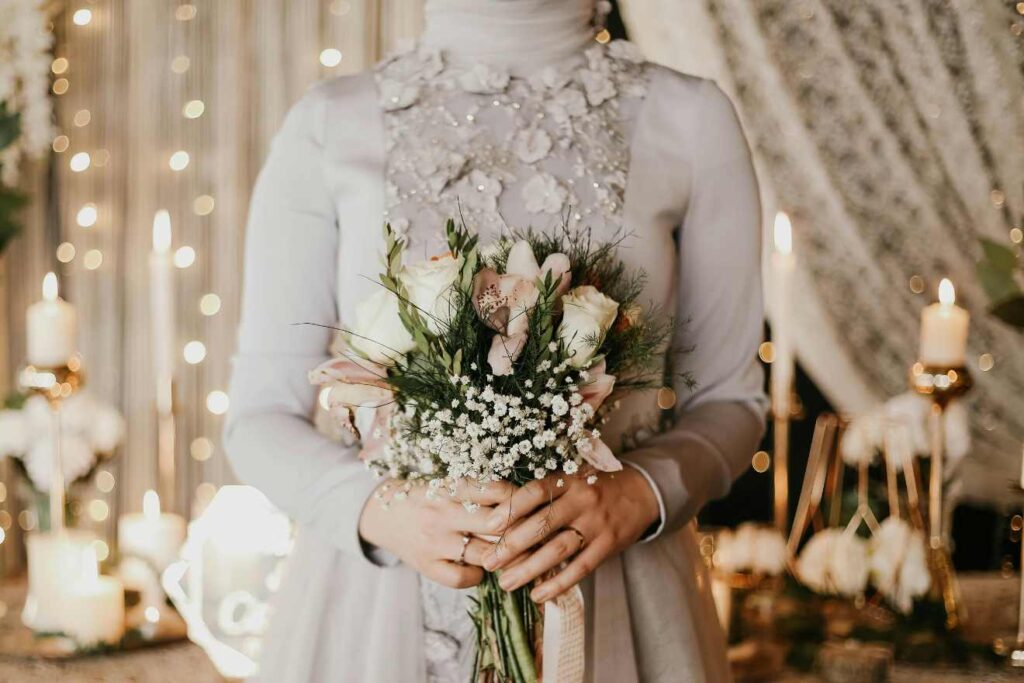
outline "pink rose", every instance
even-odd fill
[[[623,467],[622,463],[616,458],[609,448],[599,437],[591,436],[588,443],[588,447],[580,449],[583,458],[596,469],[603,472],[612,472],[621,471]]]
[[[616,381],[616,377],[606,373],[606,367],[605,360],[600,361],[587,371],[590,377],[589,381],[581,385],[579,391],[583,398],[584,403],[591,406],[595,413],[612,392]]]
[[[528,334],[524,332],[519,334],[507,337],[497,333],[493,338],[491,347],[488,357],[488,363],[494,376],[506,376],[512,374],[512,364],[517,360],[525,346]]]

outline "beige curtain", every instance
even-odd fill
[[[415,36],[422,20],[422,0],[196,0],[100,0],[85,5],[93,12],[90,23],[78,26],[72,18],[81,3],[68,3],[55,19],[56,55],[69,59],[67,93],[56,97],[59,127],[71,142],[66,152],[53,155],[54,172],[33,175],[37,199],[52,195],[51,206],[39,205],[29,213],[26,233],[11,246],[0,275],[7,317],[5,368],[9,374],[23,356],[23,309],[36,298],[43,273],[52,269],[59,272],[66,297],[80,308],[82,349],[91,390],[117,404],[128,418],[126,443],[110,466],[118,481],[111,500],[114,513],[140,508],[143,491],[156,486],[156,424],[149,315],[148,261],[153,213],[161,207],[170,210],[175,248],[192,247],[195,263],[175,271],[178,364],[176,368],[177,508],[187,514],[197,494],[232,480],[220,446],[222,418],[206,409],[208,393],[226,389],[238,315],[245,222],[250,189],[271,138],[289,107],[314,81],[364,69],[402,40]],[[191,366],[182,359],[181,349],[192,339],[205,344],[204,361]],[[95,203],[100,219],[85,229],[75,222],[79,209]],[[209,316],[200,311],[200,300],[210,293],[219,298],[220,310]],[[90,154],[90,168],[73,173],[69,160],[80,151]],[[58,264],[55,252],[61,241],[74,245],[74,259]],[[173,172],[168,159],[179,150],[190,155],[187,168]],[[320,64],[324,49],[338,49],[343,57],[335,68]],[[203,102],[202,115],[188,119],[183,108],[194,99]],[[205,454],[202,438],[214,444],[212,458],[200,460]]]

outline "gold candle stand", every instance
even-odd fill
[[[62,457],[62,437],[61,414],[63,401],[70,397],[80,389],[83,383],[81,372],[81,359],[74,355],[65,365],[56,367],[40,367],[29,364],[23,367],[19,374],[19,383],[22,389],[33,394],[43,396],[47,401],[52,416],[54,435],[54,448],[49,496],[50,526],[51,533],[60,533],[64,531],[65,517],[65,487]]]
[[[928,365],[918,362],[913,365],[910,374],[910,383],[913,390],[932,401],[929,416],[930,456],[930,471],[928,491],[928,513],[930,558],[937,578],[947,616],[946,627],[953,630],[961,624],[959,589],[948,550],[943,517],[943,497],[945,442],[945,411],[951,401],[964,395],[972,388],[973,382],[967,368],[963,366],[949,367]]]

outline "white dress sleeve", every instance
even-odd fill
[[[763,433],[766,404],[763,373],[755,354],[764,333],[760,267],[761,230],[759,193],[749,151],[732,104],[715,84],[705,80],[696,87],[697,106],[681,107],[656,118],[674,121],[673,131],[662,139],[676,138],[685,148],[686,169],[679,185],[688,198],[678,234],[676,348],[689,350],[677,357],[675,373],[688,373],[696,382],[694,389],[677,380],[677,419],[672,429],[649,440],[623,458],[646,474],[656,489],[662,509],[661,526],[644,540],[650,540],[662,531],[678,529],[694,517],[707,501],[726,495],[734,479],[745,470]],[[679,104],[666,96],[658,106]]]
[[[320,434],[311,423],[318,391],[308,381],[307,372],[328,357],[330,330],[300,323],[310,322],[329,325],[337,323],[336,283],[338,232],[335,208],[326,187],[322,167],[326,102],[323,93],[316,87],[291,110],[273,144],[253,192],[247,228],[243,296],[237,351],[233,359],[229,412],[224,434],[225,449],[238,477],[259,489],[301,525],[346,552],[365,558],[358,534],[358,518],[376,482],[357,457],[357,449],[344,446]]]

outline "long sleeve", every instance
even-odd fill
[[[681,144],[686,147],[688,198],[678,232],[676,348],[689,350],[676,358],[675,373],[688,372],[696,382],[694,390],[677,381],[677,419],[673,428],[645,442],[640,448],[627,454],[625,460],[641,469],[655,485],[663,510],[661,530],[675,530],[691,520],[707,501],[726,495],[734,479],[746,469],[763,432],[766,402],[763,390],[763,373],[756,359],[756,349],[762,338],[763,315],[760,270],[760,209],[758,189],[748,149],[738,119],[727,97],[711,81],[698,85],[696,104],[684,115]]]
[[[327,357],[331,331],[301,323],[335,324],[337,319],[336,284],[338,232],[335,210],[324,181],[322,164],[326,102],[321,90],[316,87],[292,109],[275,140],[254,189],[247,228],[242,314],[231,382],[231,408],[223,434],[227,453],[239,478],[263,491],[273,502],[304,527],[346,552],[363,557],[357,529],[362,507],[376,483],[358,459],[354,448],[346,448],[318,433],[311,422],[318,391],[308,383],[307,372]]]

